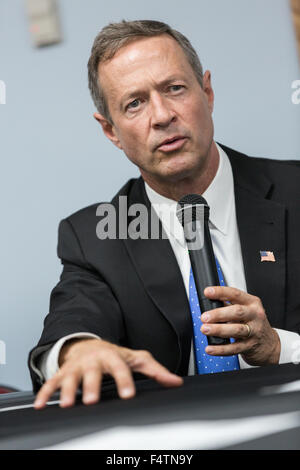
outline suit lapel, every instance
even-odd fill
[[[129,237],[124,241],[127,250],[144,285],[147,292],[154,303],[164,316],[169,323],[176,334],[177,340],[177,352],[178,356],[177,371],[184,376],[187,372],[190,354],[192,331],[192,325],[188,301],[181,273],[172,248],[167,237],[163,239],[152,239],[149,235],[148,239],[138,239],[134,240]],[[130,205],[138,203],[143,204],[147,207],[148,213],[148,225],[150,233],[151,223],[151,205],[145,191],[143,180],[140,178],[134,185],[130,193],[130,198],[128,202]],[[155,213],[153,215],[162,232],[162,226]],[[174,355],[174,351],[169,351],[169,353]]]
[[[230,159],[233,171],[235,190],[236,212],[248,292],[261,298],[269,319],[274,327],[281,327],[285,309],[285,286],[286,268],[285,227],[286,207],[269,199],[272,189],[272,182],[262,173],[263,167],[259,161],[240,154],[226,147],[222,146]],[[175,332],[177,339],[177,372],[183,375],[187,373],[193,331],[188,301],[180,270],[168,239],[140,239],[134,240],[128,237],[124,242],[129,255],[150,297]],[[132,184],[128,204],[144,204],[148,210],[148,227],[151,227],[151,205],[145,191],[143,180],[140,178]],[[276,262],[261,262],[260,251],[274,251]],[[175,354],[171,350],[168,354]]]
[[[282,327],[285,309],[286,249],[286,210],[285,206],[269,199],[273,189],[273,183],[263,175],[263,166],[259,160],[252,159],[246,156],[237,157],[237,153],[227,148],[224,148],[230,159],[233,170],[235,189],[236,213],[248,292],[261,298],[268,317],[273,327]],[[274,253],[275,262],[261,261],[260,251],[270,251]]]

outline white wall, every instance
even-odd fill
[[[61,270],[56,254],[57,226],[60,219],[83,206],[102,200],[109,200],[125,181],[138,173],[123,154],[106,141],[92,117],[93,107],[87,88],[86,65],[93,39],[99,30],[109,22],[124,19],[157,19],[167,22],[188,36],[199,53],[205,69],[211,69],[216,98],[214,117],[217,140],[252,155],[280,158],[300,158],[300,105],[291,104],[291,82],[300,78],[300,74],[288,0],[174,0],[154,0],[141,2],[137,0],[60,0],[60,8],[65,41],[60,45],[38,50],[31,47],[22,0],[0,0],[0,80],[5,82],[7,91],[6,104],[0,106],[0,201],[1,207],[0,258],[1,262],[0,275],[0,339],[6,343],[7,365],[0,365],[0,381],[27,390],[31,386],[26,363],[28,352],[36,343],[40,335],[43,319],[48,312],[49,294],[57,280]]]

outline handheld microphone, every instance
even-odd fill
[[[222,302],[218,300],[212,300],[205,297],[203,292],[206,287],[211,286],[220,285],[212,243],[208,224],[209,216],[209,207],[206,201],[202,196],[195,194],[190,194],[185,196],[178,202],[176,214],[180,223],[182,224],[184,230],[184,234],[188,247],[190,259],[199,301],[200,309],[202,313],[224,306]],[[208,345],[224,345],[230,343],[230,339],[213,336],[207,336]]]

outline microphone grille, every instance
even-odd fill
[[[195,194],[189,194],[184,196],[178,201],[177,206],[176,214],[178,219],[180,223],[184,226],[184,224],[190,221],[201,220],[201,221],[205,218],[209,218],[209,207],[206,200],[201,195]]]
[[[208,205],[206,200],[201,195],[195,194],[188,194],[184,196],[178,201],[178,205],[181,207],[183,207],[185,205],[197,205],[201,204],[204,205]]]

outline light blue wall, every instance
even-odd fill
[[[217,140],[253,155],[283,158],[300,158],[300,106],[291,103],[291,82],[300,78],[300,74],[288,0],[165,0],[142,1],[138,0],[60,0],[60,8],[65,41],[60,45],[38,50],[31,47],[22,0],[0,0],[0,79],[5,81],[7,88],[7,104],[0,106],[0,147],[1,163],[0,182],[1,200],[0,337],[7,344],[7,365],[0,365],[0,381],[25,389],[31,388],[26,364],[28,352],[38,340],[48,308],[49,292],[57,281],[61,268],[56,256],[57,228],[59,220],[79,208],[97,201],[110,199],[121,185],[129,178],[138,174],[123,154],[106,141],[92,117],[93,107],[87,88],[86,65],[94,36],[108,22],[123,19],[156,19],[166,21],[189,37],[200,55],[205,69],[211,69],[216,98],[214,115]]]

